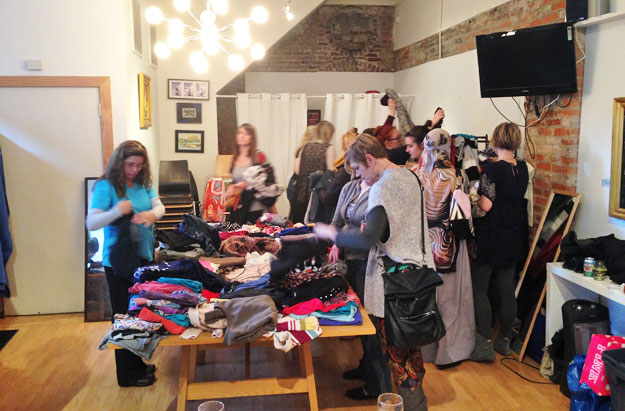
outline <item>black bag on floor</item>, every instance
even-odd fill
[[[418,267],[412,264],[397,263],[387,268],[384,278],[385,314],[384,323],[386,338],[391,346],[406,348],[417,348],[439,340],[447,333],[436,302],[436,288],[443,284],[443,280],[433,268],[425,266],[425,229],[422,223],[422,248],[424,267]],[[424,216],[424,209],[423,190],[419,181],[421,189],[421,215]]]

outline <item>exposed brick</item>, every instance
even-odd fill
[[[556,136],[568,136],[569,134],[569,133],[568,129],[562,128],[557,128],[553,130],[553,135]]]

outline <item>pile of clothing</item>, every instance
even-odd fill
[[[343,263],[327,264],[328,244],[319,242],[309,226],[301,225],[286,228],[270,222],[282,222],[279,216],[268,216],[253,225],[240,225],[221,223],[207,223],[192,215],[185,215],[179,231],[157,232],[157,238],[164,247],[158,252],[158,263],[140,267],[134,272],[127,314],[116,319],[109,332],[99,345],[102,350],[110,342],[126,348],[147,359],[151,357],[160,339],[169,334],[179,335],[183,338],[195,338],[203,331],[209,331],[214,338],[223,338],[226,345],[248,343],[262,336],[273,339],[275,348],[285,351],[318,337],[322,333],[321,325],[362,325],[362,317],[358,309],[360,302],[345,280],[346,267]]]

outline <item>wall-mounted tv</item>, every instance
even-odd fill
[[[476,41],[481,93],[481,97],[496,97],[576,93],[577,89],[574,28],[571,22],[566,22],[516,30],[516,31],[494,33],[476,36]]]

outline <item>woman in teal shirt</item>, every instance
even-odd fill
[[[152,186],[149,161],[146,148],[139,141],[129,140],[119,145],[114,151],[110,158],[104,175],[96,182],[87,218],[87,228],[92,231],[104,227],[103,261],[113,313],[127,313],[129,295],[128,290],[133,284],[132,278],[113,269],[114,264],[111,263],[111,252],[118,240],[119,227],[118,220],[125,218],[130,219],[130,232],[138,248],[130,251],[138,254],[140,261],[146,264],[153,260],[154,239],[153,234],[153,223],[164,215],[165,209]],[[115,350],[118,385],[123,386],[148,386],[155,382],[155,366],[145,364],[140,357],[126,350]]]

